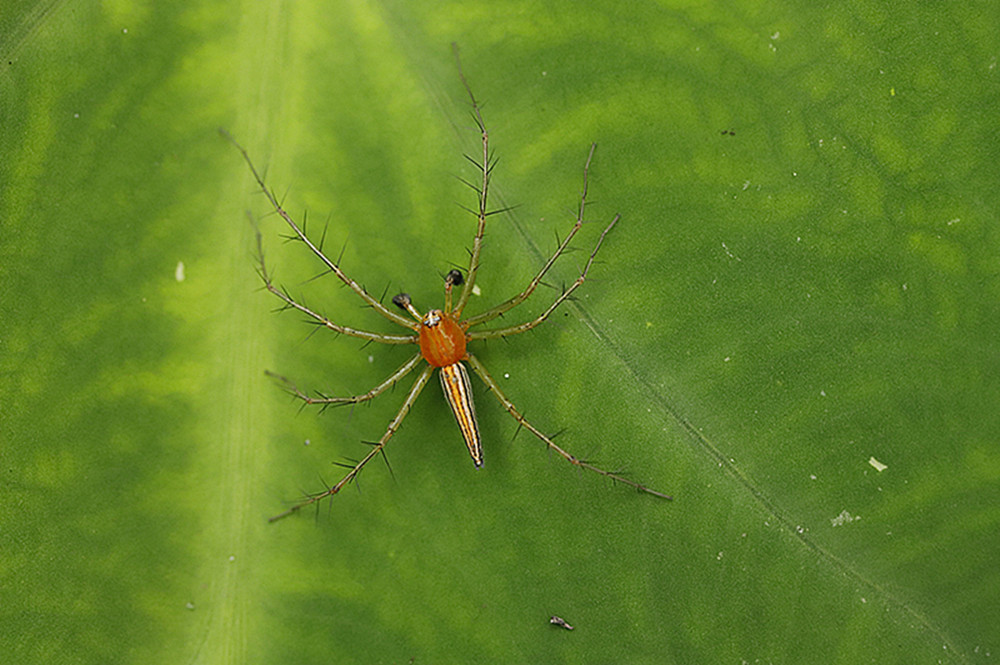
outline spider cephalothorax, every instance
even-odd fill
[[[468,326],[459,322],[453,313],[445,310],[432,309],[422,316],[412,305],[409,294],[402,293],[393,297],[393,303],[410,314],[420,322],[419,331],[419,343],[422,357],[433,367],[445,367],[467,358],[466,346],[468,339],[466,333]]]

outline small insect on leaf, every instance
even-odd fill
[[[550,618],[550,624],[552,624],[563,628],[567,630],[574,630],[574,627],[568,623],[562,618],[553,614]]]

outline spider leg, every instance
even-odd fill
[[[620,218],[617,214],[602,232],[592,252],[579,276],[569,287],[564,289],[561,295],[537,318],[515,326],[503,328],[466,333],[469,340],[488,339],[518,334],[530,330],[545,321],[560,304],[568,298],[577,288],[583,284],[599,250],[607,234]]]
[[[333,397],[322,395],[316,397],[310,396],[297,387],[293,382],[286,378],[268,371],[268,375],[280,381],[290,393],[309,405],[320,404],[325,406],[354,404],[370,400],[379,395],[410,373],[423,357],[418,352],[384,381],[366,393],[347,397]]]
[[[453,51],[461,81],[471,101],[475,121],[481,134],[482,144],[482,162],[466,157],[481,171],[482,179],[479,186],[468,183],[478,194],[478,208],[476,212],[478,219],[477,231],[473,241],[468,272],[465,278],[465,283],[458,300],[453,311],[456,318],[459,318],[473,291],[480,260],[480,255],[485,229],[485,222],[488,215],[487,208],[487,202],[490,177],[495,161],[490,159],[488,131],[485,126],[478,103],[466,79],[462,68],[457,44],[452,43]]]
[[[256,229],[258,272],[266,289],[285,303],[282,309],[293,309],[303,313],[310,317],[318,324],[339,333],[372,341],[385,344],[407,344],[416,343],[419,338],[415,335],[393,335],[362,330],[336,324],[324,316],[304,305],[295,301],[288,292],[275,285],[269,272],[265,261],[260,230]],[[409,322],[406,327],[410,327]]]
[[[311,496],[281,513],[270,518],[268,522],[274,522],[297,512],[303,508],[316,503],[327,497],[335,495],[347,484],[356,478],[364,466],[382,451],[389,440],[397,430],[410,409],[425,386],[434,370],[433,366],[428,365],[421,372],[396,416],[390,423],[386,431],[365,457],[358,462],[343,478],[334,485]]]
[[[470,327],[487,322],[501,315],[526,300],[535,290],[547,272],[566,249],[583,224],[588,188],[588,175],[590,166],[596,147],[596,143],[592,143],[583,171],[583,187],[575,223],[569,233],[558,246],[553,254],[529,284],[525,290],[506,301],[486,311],[467,319],[466,322]]]
[[[553,450],[566,460],[575,466],[590,470],[616,481],[630,486],[641,492],[647,493],[670,501],[672,497],[631,480],[618,474],[607,471],[591,464],[574,456],[555,443],[547,436],[527,421],[514,405],[504,394],[496,382],[477,358],[469,354],[468,361],[476,373],[501,403],[505,409],[518,423],[545,443],[547,447]]]
[[[331,260],[308,238],[304,232],[284,209],[277,199],[272,190],[267,187],[245,148],[240,144],[225,129],[219,129],[220,133],[232,143],[238,149],[251,171],[258,185],[276,212],[290,227],[298,240],[304,243],[326,266],[335,275],[371,307],[385,318],[401,326],[412,329],[416,329],[414,323],[405,317],[390,310],[370,294],[359,284],[349,277],[342,271],[337,263]]]

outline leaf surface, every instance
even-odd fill
[[[992,662],[1000,621],[998,401],[998,154],[996,137],[998,20],[990,5],[787,4],[579,3],[189,3],[183,8],[14,2],[0,19],[0,281],[0,531],[1,661],[22,663],[781,662]],[[244,143],[288,209],[351,275],[377,296],[407,291],[420,310],[441,306],[443,273],[466,263],[475,223],[466,154],[476,155],[477,136],[450,52],[454,40],[483,110],[497,157],[492,204],[514,209],[490,218],[473,315],[522,290],[572,224],[590,142],[596,144],[586,226],[533,298],[504,317],[509,324],[537,316],[581,268],[604,223],[621,212],[580,295],[531,333],[473,349],[529,420],[579,456],[675,495],[669,504],[572,468],[518,426],[474,378],[486,465],[476,471],[434,380],[388,447],[357,484],[310,514],[268,525],[265,518],[343,473],[335,463],[364,455],[403,402],[409,383],[354,409],[303,410],[263,374],[268,369],[327,394],[362,394],[394,371],[414,349],[372,345],[314,330],[263,290],[254,271],[254,219],[277,282],[338,323],[398,333],[338,283],[281,227],[219,126]],[[548,623],[552,614],[575,626],[572,632]]]

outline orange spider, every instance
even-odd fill
[[[487,216],[487,193],[494,163],[490,157],[487,131],[477,102],[458,62],[459,76],[469,97],[482,142],[482,162],[474,162],[482,173],[481,186],[469,184],[478,194],[478,224],[466,278],[459,270],[451,270],[445,277],[445,301],[443,309],[433,309],[422,315],[412,304],[409,294],[402,293],[393,297],[392,302],[411,316],[413,320],[388,309],[346,274],[315,245],[284,209],[264,182],[245,149],[224,130],[220,130],[239,150],[258,184],[277,214],[289,225],[298,240],[304,243],[324,264],[327,268],[377,312],[391,322],[412,330],[416,334],[394,335],[354,329],[334,323],[322,315],[295,301],[288,293],[274,285],[264,263],[259,231],[257,236],[260,273],[266,289],[282,300],[287,307],[300,311],[335,332],[383,344],[419,344],[420,350],[384,381],[365,394],[347,397],[309,396],[282,377],[289,390],[306,404],[337,405],[354,404],[373,399],[426,361],[402,406],[379,441],[341,480],[269,519],[275,521],[337,493],[356,477],[368,462],[382,452],[436,369],[446,398],[455,417],[476,467],[483,465],[481,440],[466,362],[518,423],[572,464],[595,472],[644,492],[666,499],[671,497],[620,475],[602,469],[572,455],[527,421],[503,392],[484,366],[467,348],[468,342],[509,336],[528,331],[540,324],[583,283],[607,234],[620,218],[617,214],[604,229],[580,274],[543,313],[534,319],[511,327],[469,332],[471,328],[493,320],[524,301],[533,293],[546,273],[567,247],[584,222],[588,173],[596,145],[592,144],[584,167],[582,195],[574,226],[550,258],[522,292],[493,308],[463,320],[461,316],[475,285]],[[462,286],[457,302],[452,303],[453,289]]]

